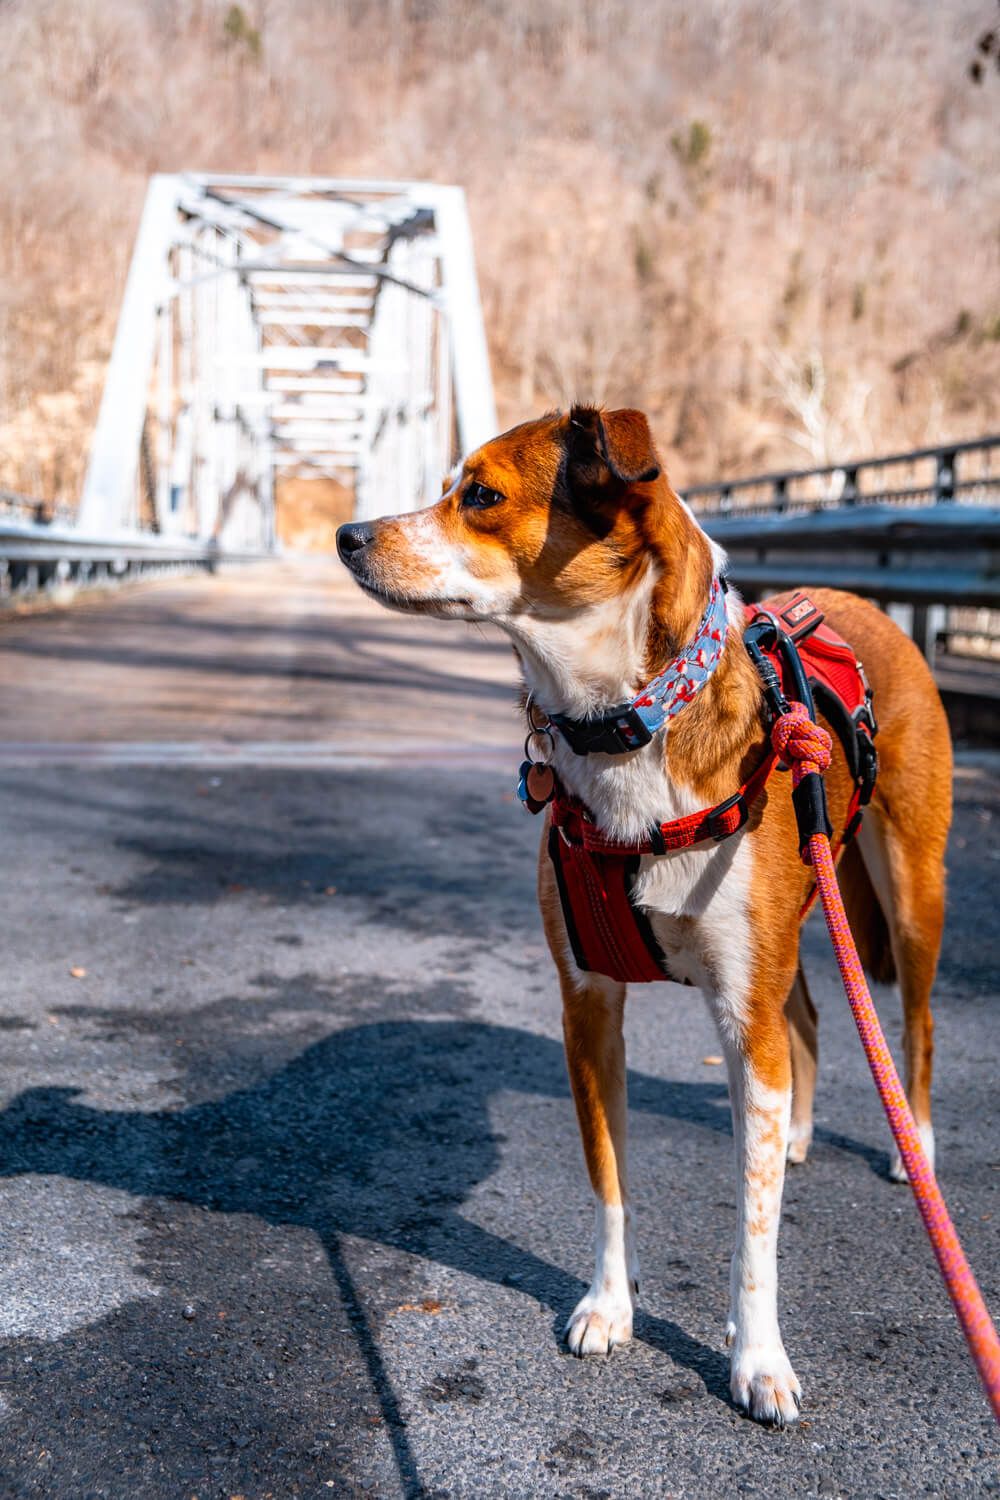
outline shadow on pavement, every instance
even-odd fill
[[[128,857],[114,882],[99,890],[120,912],[140,907],[212,905],[261,898],[288,908],[320,903],[336,890],[337,904],[358,903],[356,920],[398,933],[502,942],[506,950],[525,933],[534,938],[539,927],[533,880],[538,831],[511,805],[510,778],[455,768],[443,796],[440,770],[421,768],[402,775],[377,769],[345,773],[319,770],[274,771],[263,786],[255,769],[221,768],[222,789],[210,792],[208,770],[132,773],[128,785],[143,789],[137,802],[121,796],[118,773],[73,779],[55,767],[33,814],[38,826],[57,829],[61,840],[103,818],[115,849]],[[0,795],[23,804],[23,790],[16,776],[0,777]]]
[[[262,638],[259,649],[239,654],[214,644],[214,649],[191,651],[150,646],[112,634],[111,638],[67,640],[61,636],[51,639],[43,635],[13,634],[5,638],[5,651],[27,658],[91,664],[128,670],[207,674],[224,677],[308,681],[371,692],[373,685],[384,684],[387,691],[400,685],[401,671],[396,654],[400,637],[362,626],[350,628],[340,624],[335,634],[331,627],[309,654],[275,651],[268,638]],[[455,651],[445,667],[435,668],[426,661],[407,663],[402,675],[405,689],[464,698],[507,700],[513,706],[517,700],[517,688],[508,681],[486,679],[461,670],[461,651]],[[460,648],[507,663],[510,650],[494,640],[482,641],[469,637],[462,640]],[[210,637],[217,631],[213,623],[204,630]],[[233,633],[220,626],[218,634]],[[295,632],[281,631],[294,639]]]
[[[179,1200],[228,1214],[250,1214],[273,1224],[307,1227],[320,1238],[384,1417],[406,1494],[420,1494],[420,1482],[405,1426],[367,1310],[341,1253],[341,1235],[360,1236],[521,1292],[551,1309],[559,1325],[586,1288],[576,1277],[462,1216],[461,1207],[475,1187],[497,1169],[501,1155],[489,1119],[489,1100],[500,1087],[568,1099],[561,1046],[519,1029],[458,1020],[425,1022],[402,1020],[363,1025],[333,1033],[258,1084],[205,1103],[156,1112],[105,1111],[80,1104],[72,1089],[45,1087],[25,1091],[0,1115],[0,1154],[4,1175],[51,1174],[107,1185],[136,1195]],[[672,1082],[634,1073],[630,1078],[633,1108],[729,1131],[724,1084]],[[646,1315],[638,1323],[637,1336],[701,1376],[709,1393],[728,1400],[728,1361],[668,1320]]]

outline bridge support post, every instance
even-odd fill
[[[81,532],[94,534],[118,531],[128,524],[135,528],[138,517],[134,514],[136,475],[148,397],[148,382],[157,336],[157,310],[168,289],[168,252],[174,238],[177,219],[178,178],[166,175],[154,175],[150,182],[127,282],[92,445],[77,521]]]
[[[941,452],[937,455],[935,488],[935,499],[938,503],[954,500],[957,457],[957,452],[946,450]]]
[[[460,446],[467,452],[497,434],[497,421],[485,332],[482,317],[471,230],[466,208],[465,195],[461,188],[432,186],[430,190],[441,248],[448,297],[447,310],[454,377],[455,402]]]

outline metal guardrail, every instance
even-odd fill
[[[975,439],[806,469],[770,472],[734,480],[718,481],[686,487],[681,493],[700,517],[712,516],[784,514],[790,512],[809,513],[830,508],[883,504],[898,508],[952,502],[989,506],[1000,497],[1000,433]]]
[[[808,469],[797,469],[691,486],[681,492],[706,530],[727,550],[732,580],[750,600],[784,588],[842,588],[873,599],[891,609],[934,666],[942,693],[960,702],[959,726],[973,701],[996,733],[1000,681],[1000,434],[985,438]],[[969,615],[975,611],[975,631],[969,631]]]
[[[843,588],[886,603],[947,604],[1000,608],[1000,507],[967,507],[950,501],[927,509],[896,509],[885,504],[802,514],[761,514],[752,518],[700,516],[711,536],[727,549],[734,582],[751,593],[799,584]]]
[[[1000,675],[988,667],[1000,633],[1000,434],[806,470],[778,472],[688,487],[681,492],[711,536],[727,549],[733,582],[752,600],[772,591],[801,585],[835,587],[862,594],[888,607],[903,607],[904,623],[930,660],[936,658],[940,639],[949,644],[953,656],[977,656],[987,669],[989,690],[1000,693]],[[987,611],[978,621],[976,649],[963,649],[961,633],[952,627],[955,609]]]
[[[146,534],[124,533],[89,536],[73,527],[0,521],[0,593],[29,592],[62,584],[120,581],[141,574],[159,573],[182,568],[202,567],[212,571],[221,562],[259,561],[270,554],[260,549],[223,547],[214,539],[189,539]]]

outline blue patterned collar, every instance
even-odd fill
[[[716,576],[712,583],[707,607],[692,642],[629,702],[623,703],[592,717],[576,719],[560,714],[549,714],[549,722],[558,729],[568,745],[578,756],[592,753],[625,754],[648,744],[655,733],[690,703],[711,677],[722,657],[728,626],[725,579]]]

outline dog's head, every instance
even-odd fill
[[[658,582],[680,593],[692,585],[703,600],[713,566],[707,542],[663,476],[646,417],[636,410],[603,411],[590,405],[513,427],[472,453],[449,481],[439,502],[421,511],[339,528],[337,539],[340,556],[364,590],[389,607],[453,618],[491,620],[512,626],[519,616],[565,620],[586,607],[615,599],[654,563]]]

